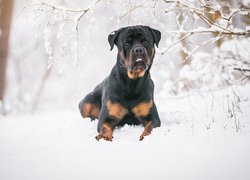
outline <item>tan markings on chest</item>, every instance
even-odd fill
[[[152,100],[148,102],[143,102],[134,107],[133,106],[132,112],[136,115],[134,116],[140,117],[144,117],[148,115],[150,111],[151,107],[152,109],[153,104]]]
[[[106,105],[107,107],[109,116],[115,119],[119,120],[123,119],[123,118],[128,112],[129,111],[125,108],[119,103],[112,103],[111,101],[107,101]]]

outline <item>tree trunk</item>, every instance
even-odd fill
[[[8,44],[10,29],[11,21],[13,6],[13,0],[0,0],[0,101],[3,101],[4,96],[5,82],[6,71],[8,52]]]

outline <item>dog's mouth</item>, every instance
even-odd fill
[[[138,70],[138,69],[142,70],[146,70],[148,67],[148,65],[142,60],[144,59],[139,58],[137,59],[136,59],[135,63],[128,67],[128,70]]]
[[[146,74],[145,73],[149,66],[143,59],[139,58],[137,59],[136,60],[130,67],[129,65],[128,69],[127,74],[130,79],[136,79],[140,77],[142,77]]]

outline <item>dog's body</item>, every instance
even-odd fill
[[[112,50],[115,43],[118,49],[117,61],[110,74],[103,82],[96,86],[93,92],[89,93],[79,104],[80,111],[83,117],[89,117],[92,119],[99,119],[97,131],[98,129],[99,135],[95,137],[98,140],[102,138],[111,142],[113,137],[112,135],[113,131],[116,126],[121,126],[125,124],[132,124],[136,125],[143,124],[145,128],[144,131],[140,137],[140,141],[146,136],[150,134],[152,129],[160,126],[160,121],[156,107],[154,102],[154,98],[153,94],[154,90],[154,85],[150,75],[149,71],[153,62],[154,54],[155,54],[154,45],[155,43],[157,47],[161,37],[161,34],[159,31],[146,26],[132,26],[130,27],[122,28],[110,34],[108,39]]]

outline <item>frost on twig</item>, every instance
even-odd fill
[[[86,13],[94,9],[95,7],[101,0],[96,0],[91,3],[85,8],[69,8],[63,5],[58,5],[47,0],[40,0],[38,11],[44,12],[48,14],[47,22],[47,26],[44,29],[44,43],[45,49],[48,55],[48,62],[47,69],[50,69],[53,63],[54,55],[53,50],[54,42],[52,45],[52,34],[55,35],[55,29],[58,28],[58,22],[62,22],[62,24],[64,24],[66,20],[71,20],[74,24],[73,26],[71,25],[73,33],[71,34],[75,34],[76,43],[74,44],[78,44],[78,37],[79,23],[82,18],[86,15]],[[64,37],[65,42],[69,42],[68,38],[72,38],[72,36],[70,36],[66,38]],[[61,39],[62,37],[60,33],[57,33],[57,38]],[[77,51],[77,57],[79,56],[78,53],[78,47],[76,47]],[[62,48],[64,48],[65,44],[63,44]]]
[[[72,8],[68,8],[64,6],[60,5],[55,5],[50,3],[43,0],[41,3],[41,6],[44,6],[52,9],[53,12],[54,10],[62,12],[65,16],[66,13],[74,13],[76,14],[75,18],[76,24],[76,30],[78,30],[78,28],[79,22],[86,13],[92,9],[93,9],[94,6],[102,0],[100,0],[94,1],[94,2],[90,4],[87,8],[78,8],[74,9]]]
[[[72,8],[68,8],[62,5],[57,5],[53,4],[49,1],[41,0],[39,4],[37,11],[45,13],[45,19],[46,23],[43,31],[43,37],[45,52],[47,53],[48,57],[47,63],[47,67],[44,71],[43,75],[37,89],[35,91],[32,100],[32,110],[33,112],[37,109],[39,101],[48,79],[51,74],[51,69],[54,62],[58,54],[57,47],[61,47],[61,61],[67,57],[69,57],[67,48],[65,47],[71,45],[72,49],[75,50],[77,55],[76,62],[78,61],[78,37],[79,23],[81,19],[85,16],[87,12],[91,11],[97,3],[102,0],[97,0],[92,2],[88,7],[84,8],[78,8],[74,9]],[[66,20],[71,20],[71,24],[73,21],[73,26],[71,25],[70,32],[68,36],[66,34],[66,30],[65,26]],[[60,46],[56,45],[60,43]]]
[[[182,26],[175,31],[167,31],[168,34],[174,34],[172,35],[180,34],[180,38],[175,41],[165,48],[166,49],[159,54],[163,55],[173,47],[178,44],[180,44],[184,41],[186,41],[196,35],[211,35],[210,40],[206,40],[200,44],[200,47],[193,47],[193,49],[188,51],[189,55],[182,60],[184,64],[192,55],[195,52],[202,47],[207,45],[216,43],[219,47],[220,46],[222,39],[229,38],[229,39],[241,36],[244,37],[250,37],[250,31],[247,27],[240,29],[235,28],[233,21],[238,14],[246,16],[250,19],[250,9],[240,7],[240,8],[231,7],[227,4],[222,4],[222,2],[218,2],[214,3],[212,1],[198,0],[194,1],[176,0],[164,0],[168,7],[165,11],[166,14],[174,12],[181,12],[186,14],[186,16],[190,15],[195,21],[198,25],[191,26],[194,24],[190,18],[184,22],[183,22]]]
[[[53,49],[50,38],[50,33],[51,33],[48,27],[44,30],[44,45],[46,52],[48,55],[47,69],[50,69],[52,65],[53,61]]]
[[[242,52],[244,49],[243,45],[247,45],[247,40],[246,39],[235,44],[241,44],[241,47],[235,48],[233,40],[231,40],[223,44],[220,49],[216,49],[211,53],[199,52],[194,56],[191,64],[185,66],[181,69],[178,77],[174,82],[170,91],[175,94],[177,94],[180,92],[189,92],[192,88],[192,91],[206,91],[209,89],[215,90],[224,88],[230,86],[244,84],[250,79],[250,62],[248,58],[250,53],[241,54],[237,54],[238,52]]]

